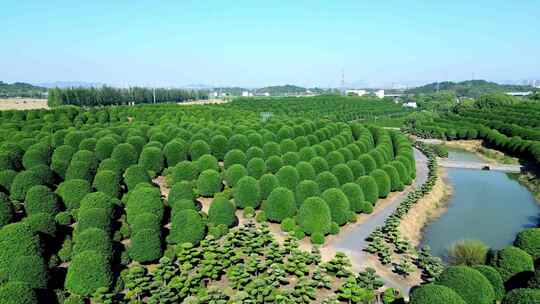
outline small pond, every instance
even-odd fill
[[[536,226],[540,220],[540,208],[533,196],[528,190],[503,172],[447,168],[448,179],[454,189],[448,204],[448,210],[439,218],[430,223],[425,229],[422,243],[431,246],[433,254],[443,257],[446,256],[448,247],[455,241],[466,239],[477,239],[482,241],[492,248],[496,249],[501,248],[512,243],[517,233],[524,228]],[[449,159],[463,161],[482,161],[475,154],[464,151],[450,150]]]

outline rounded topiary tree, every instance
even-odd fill
[[[269,158],[272,156],[279,156],[282,154],[280,146],[278,143],[271,141],[270,142],[266,142],[263,146],[264,157],[268,159]]]
[[[0,285],[0,298],[4,304],[38,304],[38,298],[33,288],[28,284],[23,282],[17,281],[11,281]]]
[[[265,164],[269,172],[276,174],[283,166],[283,161],[281,157],[279,156],[277,156],[273,155],[275,156],[270,156],[270,157],[266,159]]]
[[[163,248],[160,234],[155,231],[151,229],[143,229],[134,231],[131,237],[131,245],[128,250],[130,257],[134,260],[138,262],[143,263],[152,262],[160,259],[163,254]]]
[[[78,220],[75,228],[74,235],[80,234],[87,229],[92,228],[98,228],[110,233],[111,229],[111,217],[107,210],[100,208],[91,208],[85,210],[79,211],[78,216]]]
[[[109,136],[105,136],[105,137],[98,139],[95,146],[95,154],[98,160],[103,160],[108,158],[111,156],[114,149],[118,144],[118,143],[113,137]]]
[[[441,273],[436,282],[438,285],[442,285],[452,289],[468,304],[492,304],[495,300],[495,292],[489,280],[478,271],[472,268],[465,266],[452,266],[447,268]]]
[[[140,154],[138,163],[146,170],[153,173],[153,175],[159,174],[163,170],[164,164],[164,157],[161,149],[154,147],[145,147]]]
[[[247,159],[259,158],[264,159],[264,152],[260,147],[252,146],[246,151],[246,155]]]
[[[233,203],[232,204],[229,200],[222,196],[217,196],[212,202],[209,209],[208,213],[208,217],[209,223],[212,223],[215,227],[222,224],[228,227],[231,227],[235,225],[237,221],[235,214],[236,209]]]
[[[293,190],[295,189],[299,181],[299,176],[298,172],[295,167],[289,166],[284,166],[276,173],[276,177],[277,177],[281,187],[284,187],[288,189]]]
[[[95,175],[94,180],[92,185],[97,191],[102,192],[112,197],[119,198],[121,190],[117,174],[115,172],[108,170],[102,170]]]
[[[349,202],[350,210],[356,213],[365,212],[365,200],[364,195],[362,189],[358,184],[354,183],[345,183],[341,188],[341,189],[347,197]]]
[[[505,294],[505,290],[504,283],[501,276],[495,268],[485,265],[476,265],[472,267],[478,271],[487,278],[490,282],[494,290],[495,294],[495,299],[499,301],[503,298]]]
[[[320,233],[324,235],[329,234],[332,220],[331,217],[331,212],[328,206],[324,200],[318,197],[311,197],[307,198],[301,206],[296,217],[296,220],[301,229],[307,234],[310,235],[314,233]]]
[[[324,171],[326,172],[319,173],[316,178],[316,181],[319,185],[320,191],[324,191],[331,188],[337,188],[340,186],[339,181],[335,175],[328,171]]]
[[[371,172],[370,175],[375,181],[377,185],[378,193],[378,197],[381,198],[386,198],[390,192],[391,188],[391,183],[390,179],[386,173],[386,172],[380,169],[376,169]]]
[[[412,181],[412,179],[408,173],[408,169],[406,168],[402,162],[397,161],[393,161],[388,164],[394,167],[398,173],[401,181],[404,185],[410,185]]]
[[[514,289],[507,293],[502,302],[502,304],[535,304],[540,303],[540,290],[538,289],[516,288],[518,289]]]
[[[42,185],[37,185],[29,189],[26,194],[24,207],[27,214],[29,215],[37,213],[46,213],[55,214],[60,211],[59,197],[47,187]]]
[[[212,153],[215,156],[220,160],[223,160],[225,155],[227,152],[227,142],[228,142],[227,138],[223,135],[218,134],[218,135],[213,136],[211,139],[210,145]]]
[[[348,162],[347,161],[347,165],[351,170],[353,174],[355,179],[356,179],[366,174],[364,167],[360,161],[356,160],[352,160]]]
[[[337,223],[339,225],[344,225],[349,220],[351,211],[349,202],[345,194],[340,189],[336,188],[331,188],[326,190],[322,193],[322,197],[328,205],[331,212],[332,221]]]
[[[178,163],[187,159],[187,149],[188,149],[187,145],[183,140],[179,139],[175,139],[166,144],[163,149],[163,153],[168,167],[173,167]]]
[[[172,174],[171,178],[173,183],[179,182],[182,181],[191,181],[196,179],[199,173],[198,169],[195,163],[188,161],[181,161],[171,170],[170,174]]]
[[[17,174],[17,172],[13,170],[7,169],[8,170],[4,170],[0,171],[0,191],[4,192],[5,193],[9,193],[12,183],[15,178]]]
[[[27,217],[22,221],[26,224],[35,232],[44,236],[47,240],[56,237],[57,229],[56,223],[55,219],[53,215],[48,213],[36,213]]]
[[[193,187],[193,183],[192,182],[184,181],[180,181],[182,182],[175,183],[171,188],[167,198],[170,205],[171,205],[175,202],[181,200],[187,200],[191,201],[195,200],[196,196],[196,194]]]
[[[261,196],[262,201],[263,200],[267,199],[270,194],[275,188],[279,187],[279,181],[275,175],[268,173],[269,174],[264,174],[259,180],[259,184]]]
[[[355,181],[359,184],[363,191],[365,200],[369,202],[373,205],[376,203],[379,197],[379,192],[377,184],[375,180],[372,176],[363,176]]]
[[[73,147],[66,145],[62,145],[55,149],[52,155],[51,162],[51,167],[60,177],[64,178],[72,156],[76,151]]]
[[[333,167],[339,164],[344,164],[345,162],[345,160],[342,154],[336,151],[331,151],[333,152],[328,153],[325,158],[328,163],[329,167]]]
[[[529,228],[523,230],[519,232],[515,239],[514,244],[517,247],[523,250],[533,257],[534,260],[540,258],[540,228]]]
[[[133,145],[127,143],[123,143],[116,146],[111,154],[111,158],[115,159],[123,170],[127,169],[130,166],[137,163],[138,159],[138,153]]]
[[[313,158],[309,161],[316,173],[316,174],[320,174],[321,173],[329,170],[329,166],[326,160],[323,158],[319,156]]]
[[[217,157],[216,159],[213,155],[207,154],[200,156],[198,160],[197,161],[197,165],[199,172],[202,172],[209,169],[219,171],[219,167]]]
[[[16,281],[23,282],[35,289],[46,289],[49,281],[48,268],[43,258],[38,255],[26,255],[24,256],[19,256],[15,257],[9,266],[9,271],[6,273],[10,281]]]
[[[22,161],[23,166],[27,169],[29,169],[37,165],[49,165],[51,156],[51,150],[49,146],[45,144],[38,143],[38,144],[33,145],[24,153]]]
[[[237,184],[233,189],[233,194],[235,203],[237,207],[242,209],[246,207],[251,207],[255,209],[259,207],[261,199],[260,188],[257,180],[250,176],[245,176],[239,180]]]
[[[239,164],[235,164],[231,166],[225,171],[224,176],[225,181],[229,187],[235,187],[236,183],[243,177],[248,175],[248,172],[245,167]]]
[[[294,152],[287,152],[281,157],[283,161],[284,165],[295,166],[300,160],[298,153]]]
[[[352,182],[354,177],[353,173],[349,167],[345,164],[337,164],[332,168],[331,173],[335,175],[338,180],[340,184],[341,185]]]
[[[256,157],[249,160],[247,166],[247,171],[249,175],[257,179],[259,179],[262,175],[266,173],[267,170],[266,165],[263,159],[261,158]]]
[[[388,176],[390,180],[391,190],[392,191],[402,191],[404,188],[404,186],[399,175],[398,171],[392,166],[388,164],[382,167],[382,169]]]
[[[245,154],[245,153],[240,150],[236,149],[235,149],[228,151],[224,158],[224,168],[227,169],[231,166],[235,164],[239,164],[245,167],[247,163],[247,158]]]
[[[317,175],[315,170],[311,164],[305,161],[301,161],[296,164],[296,168],[298,172],[299,178],[300,181],[307,180],[315,180]]]
[[[367,174],[369,174],[378,167],[373,158],[373,157],[368,154],[362,154],[358,159],[358,161],[360,161],[364,168]]]
[[[10,223],[14,220],[14,210],[13,206],[8,197],[4,193],[0,193],[0,229],[4,226]]]
[[[43,184],[43,182],[39,175],[35,172],[31,170],[27,170],[21,172],[16,175],[11,186],[10,193],[10,199],[17,201],[23,201],[25,197],[28,190],[34,186]]]
[[[144,183],[150,183],[151,179],[147,171],[142,166],[138,165],[132,165],[127,168],[123,176],[124,180],[124,181],[129,191],[133,190],[136,186],[137,184]]]
[[[80,203],[83,198],[91,191],[91,187],[89,182],[85,180],[77,179],[73,179],[71,180],[65,181],[60,184],[57,189],[56,192],[61,198],[65,205],[68,210],[76,209],[80,207]]]
[[[161,235],[161,226],[160,219],[156,215],[146,212],[148,213],[143,213],[136,216],[132,221],[130,225],[131,230],[134,231],[140,231],[144,229],[148,229],[153,230],[155,234],[157,234]]]
[[[500,273],[502,278],[505,283],[509,283],[513,278],[519,280],[519,276],[526,274],[534,271],[534,262],[532,257],[526,252],[519,248],[513,246],[509,246],[495,252],[490,261],[490,265],[494,267]]]
[[[268,220],[275,222],[280,222],[284,219],[289,217],[293,217],[296,213],[296,205],[294,195],[292,191],[286,188],[282,187],[278,187],[273,190],[269,195],[267,200],[262,203],[262,209],[265,213]]]
[[[74,256],[68,269],[65,282],[65,288],[72,293],[83,296],[90,296],[99,288],[103,287],[109,289],[112,283],[112,275],[110,263],[107,258],[93,250],[89,250],[80,253]]]
[[[455,291],[445,286],[433,284],[428,284],[426,285],[421,285],[412,289],[410,296],[410,304],[467,304]]]
[[[199,176],[197,180],[197,189],[198,193],[202,196],[208,197],[212,196],[216,193],[220,192],[222,188],[222,184],[221,175],[217,171],[213,170],[204,170]]]
[[[80,233],[76,236],[75,242],[72,252],[73,256],[88,250],[93,250],[102,255],[108,259],[112,259],[113,253],[113,246],[112,241],[108,233],[101,229],[97,228],[89,228],[84,231]]]
[[[190,152],[190,156],[192,161],[194,161],[198,160],[201,156],[206,154],[210,154],[210,147],[206,141],[202,140],[196,140],[191,143]]]
[[[161,194],[159,188],[154,187],[150,186],[139,186],[129,193],[129,197],[127,199],[126,206],[125,211],[126,209],[127,219],[128,223],[131,223],[132,220],[139,215],[145,213],[151,213],[157,216],[161,222],[163,218],[164,212],[164,207],[163,203],[161,199]]]
[[[173,244],[191,243],[195,245],[199,243],[204,237],[206,233],[206,227],[200,215],[196,211],[189,209],[185,209],[173,213],[171,221],[171,230],[169,235],[167,238],[167,242]]]
[[[246,151],[249,147],[249,141],[248,139],[245,135],[241,134],[234,134],[234,135],[230,137],[228,141],[227,146],[229,150],[236,149],[238,149],[242,151]]]
[[[300,207],[306,199],[311,197],[318,196],[319,196],[321,192],[320,191],[319,186],[315,181],[309,180],[303,180],[297,185],[295,193],[296,195],[296,199],[297,207]]]

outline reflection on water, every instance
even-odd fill
[[[524,228],[536,226],[539,222],[539,213],[540,209],[533,196],[527,189],[502,172],[459,169],[447,169],[449,180],[453,187],[453,194],[449,202],[447,212],[426,227],[423,242],[431,247],[435,255],[446,256],[448,246],[456,241],[464,239],[478,239],[495,249],[501,248],[512,243],[517,233]],[[477,156],[471,153],[461,151],[457,152],[451,151],[449,158],[471,161]]]

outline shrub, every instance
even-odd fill
[[[3,304],[38,304],[38,298],[33,288],[28,284],[23,282],[17,281],[13,281],[4,283],[0,287],[0,298]]]
[[[486,258],[488,250],[488,247],[482,242],[478,240],[463,240],[455,242],[451,245],[448,251],[448,255],[449,261],[451,265],[463,265],[470,266],[483,264],[486,262]]]
[[[97,228],[89,228],[84,231],[78,234],[75,240],[75,243],[72,250],[72,254],[76,255],[88,250],[92,250],[105,257],[109,260],[113,259],[112,258],[113,252],[113,245],[109,235],[104,230]]]
[[[197,161],[197,165],[199,172],[202,172],[206,170],[212,170],[219,171],[218,160],[213,156],[209,154],[205,154],[205,155],[200,156],[198,160]]]
[[[108,158],[101,161],[98,167],[97,172],[103,171],[104,170],[108,170],[113,172],[119,177],[120,177],[123,171],[117,161],[111,158]]]
[[[21,172],[16,175],[11,186],[10,193],[10,199],[17,201],[23,201],[25,197],[28,190],[34,186],[43,184],[42,180],[37,173],[31,170],[27,170]]]
[[[266,222],[267,220],[267,219],[266,215],[264,211],[260,211],[255,217],[256,222],[261,223]],[[244,211],[246,210],[245,208]]]
[[[157,234],[155,230],[147,229],[134,231],[134,232],[131,238],[131,245],[129,248],[129,254],[132,259],[141,263],[152,262],[158,260],[163,254],[163,249],[160,234]]]
[[[282,187],[278,187],[273,190],[270,194],[267,200],[263,202],[262,206],[262,210],[264,211],[266,216],[270,221],[279,222],[288,217],[293,217],[296,212],[296,205],[293,192],[286,188]]]
[[[196,196],[196,194],[193,188],[193,186],[192,182],[184,181],[180,181],[182,182],[175,183],[170,190],[169,194],[168,195],[168,201],[171,206],[176,202],[180,200],[187,200],[191,201],[195,200]]]
[[[315,180],[316,178],[316,174],[315,170],[311,164],[307,162],[303,161],[300,162],[296,164],[296,168],[298,172],[299,178],[300,181],[307,180]]]
[[[24,218],[24,223],[26,224],[34,231],[48,237],[53,238],[56,236],[57,231],[56,222],[53,215],[46,213],[36,213]]]
[[[363,212],[365,208],[365,202],[364,195],[362,189],[358,184],[354,183],[346,183],[340,188],[346,196],[349,202],[350,210],[357,213]]]
[[[91,187],[89,182],[85,180],[77,179],[73,179],[71,180],[65,181],[60,184],[57,189],[56,192],[61,198],[68,210],[77,209],[80,207],[80,201],[91,191]]]
[[[294,152],[287,152],[281,157],[284,164],[284,165],[295,166],[300,160],[298,153]]]
[[[12,204],[9,200],[9,199],[4,193],[0,193],[0,229],[14,220],[14,209]]]
[[[371,156],[367,154],[362,154],[358,159],[358,161],[360,161],[364,168],[367,174],[369,174],[374,170],[377,168],[376,162],[375,161],[372,156]]]
[[[357,182],[360,186],[361,187],[364,194],[365,200],[369,202],[373,205],[375,204],[378,199],[379,195],[379,192],[377,184],[375,180],[372,176],[361,176],[357,181]]]
[[[115,202],[113,198],[106,194],[102,192],[93,192],[88,194],[81,200],[80,205],[79,212],[85,210],[96,208],[100,208],[106,210],[106,213],[112,216],[115,206]]]
[[[222,188],[222,182],[220,174],[214,170],[204,170],[200,175],[197,180],[197,187],[198,193],[202,196],[208,197],[212,196],[216,193],[220,192]]]
[[[374,179],[377,184],[378,194],[379,198],[386,198],[390,192],[391,188],[391,184],[390,179],[386,173],[386,172],[380,169],[376,169],[370,173],[370,176],[374,178]]]
[[[319,173],[316,178],[316,181],[319,185],[320,190],[323,191],[328,190],[326,189],[336,188],[340,186],[339,181],[335,175],[328,171],[324,171],[326,172]]]
[[[402,184],[398,171],[392,166],[390,165],[383,165],[382,169],[388,176],[390,180],[391,190],[392,191],[402,191],[404,188],[403,182]]]
[[[246,155],[247,159],[258,158],[264,159],[264,153],[262,149],[258,147],[254,146],[252,146],[246,151]]]
[[[11,188],[12,183],[17,173],[16,171],[7,169],[9,170],[4,170],[0,171],[0,191],[5,192],[3,193],[8,193]]]
[[[235,202],[237,207],[242,209],[248,207],[258,208],[260,204],[261,198],[259,185],[256,179],[250,176],[245,176],[238,181],[237,185],[233,189],[233,194]]]
[[[281,157],[277,156],[271,156],[266,160],[265,164],[269,172],[276,174],[283,166],[283,162]]]
[[[277,177],[275,175],[268,173],[269,174],[265,174],[259,179],[259,183],[261,198],[263,200],[267,199],[270,194],[275,188],[279,187],[279,181]]]
[[[248,139],[245,135],[241,134],[234,134],[234,135],[230,137],[228,141],[227,146],[229,150],[236,149],[238,149],[242,151],[246,151],[249,147],[249,143]]]
[[[256,179],[259,179],[262,175],[266,173],[267,170],[266,165],[263,159],[256,157],[258,158],[254,158],[250,159],[247,165],[247,170],[248,174]]]
[[[135,189],[136,185],[140,184],[141,183],[151,183],[151,179],[147,171],[142,166],[138,165],[130,165],[126,170],[123,175],[125,184],[126,184],[128,190],[130,191],[134,189]]]
[[[505,293],[505,289],[502,278],[496,269],[492,267],[485,265],[477,265],[472,267],[478,271],[487,278],[490,282],[494,290],[495,294],[495,298],[498,302],[499,301],[503,298]]]
[[[254,208],[250,207],[245,207],[247,208],[244,208],[243,212],[243,216],[246,218],[252,218],[254,217],[256,213]]]
[[[78,214],[78,220],[76,224],[75,233],[74,235],[81,233],[87,229],[92,228],[98,228],[110,233],[111,229],[111,218],[109,213],[105,209],[99,208],[90,208],[92,209],[81,210]]]
[[[540,258],[540,228],[529,228],[519,232],[514,242],[514,246],[515,246],[523,250],[533,257],[534,260]]]
[[[337,223],[333,222],[332,222],[330,226],[330,234],[335,235],[337,235],[339,233],[340,229],[339,225]]]
[[[453,290],[445,286],[433,284],[429,284],[425,285],[421,285],[412,289],[410,296],[410,304],[466,304],[466,302]]]
[[[111,267],[108,260],[103,256],[92,250],[88,250],[74,256],[68,269],[65,284],[65,288],[74,294],[85,296],[91,295],[99,288],[103,287],[109,289],[112,283],[112,276]]]
[[[159,173],[163,170],[164,164],[164,157],[161,149],[154,147],[145,147],[142,151],[139,158],[139,165],[148,171],[153,172],[154,175]]]
[[[310,238],[312,244],[319,245],[320,245],[324,244],[325,240],[325,238],[323,234],[317,232],[317,233],[312,234]]]
[[[161,194],[159,189],[154,187],[148,186],[143,187],[138,187],[129,193],[130,194],[127,200],[126,205],[126,211],[128,224],[139,215],[147,212],[156,215],[161,222],[164,212],[164,206],[161,200]]]
[[[173,183],[176,183],[182,181],[192,181],[196,179],[199,172],[195,163],[188,161],[182,161],[177,164],[172,171],[172,179]]]
[[[178,163],[187,159],[187,144],[183,141],[179,139],[174,139],[176,140],[171,141],[164,146],[163,151],[164,156],[168,167],[173,167]]]
[[[60,212],[55,216],[55,220],[58,225],[64,226],[68,226],[72,224],[73,222],[73,218],[71,214],[71,212],[67,211],[62,211],[64,212]]]
[[[296,144],[292,139],[288,138],[283,140],[280,143],[280,149],[283,154],[287,153],[288,152],[297,152],[298,150],[298,148]]]
[[[535,304],[540,303],[540,290],[534,289],[519,288],[509,291],[511,292],[507,293],[502,302],[502,304]]]
[[[118,143],[114,138],[110,136],[106,136],[97,140],[95,147],[95,154],[98,160],[103,160],[108,158],[112,155],[113,151],[118,144]]]
[[[94,179],[93,178],[95,171],[92,167],[92,164],[88,162],[80,161],[71,161],[66,172],[66,175],[65,180],[78,179],[82,179],[86,180],[90,182]]]
[[[197,212],[193,210],[185,209],[178,212],[174,212],[172,216],[171,223],[171,229],[170,234],[167,239],[167,242],[174,244],[191,243],[195,245],[199,243],[204,237],[206,233],[206,227],[201,217]]]
[[[47,288],[48,281],[49,277],[48,275],[47,266],[44,260],[41,256],[35,255],[28,255],[24,256],[20,256],[14,257],[13,262],[9,266],[9,271],[6,273],[10,281],[15,281],[22,282],[28,284],[31,288],[38,289],[43,289]]]
[[[267,142],[263,145],[263,147],[264,157],[268,159],[269,158],[272,156],[279,156],[282,154],[280,146],[278,143],[271,141]]]
[[[241,150],[235,149],[228,151],[224,158],[224,168],[227,169],[233,165],[235,164],[239,164],[245,167],[247,162],[247,158],[245,154]]]
[[[112,197],[118,198],[120,195],[120,191],[121,191],[117,175],[112,171],[104,170],[97,173],[95,177],[94,176],[93,186],[97,191],[102,192]]]
[[[228,150],[227,149],[227,143],[228,141],[226,137],[222,135],[216,135],[211,138],[211,140],[210,145],[212,153],[215,156],[220,160],[223,160],[225,155]]]
[[[478,271],[466,266],[452,266],[445,269],[437,279],[437,284],[452,288],[467,304],[492,304],[495,300],[495,294],[492,286],[488,279],[485,277]]]
[[[322,193],[322,197],[326,202],[328,204],[333,222],[335,222],[339,225],[344,225],[348,221],[350,212],[350,207],[349,202],[345,194],[339,189],[335,188],[331,188],[326,190]]]
[[[60,211],[60,207],[57,195],[51,191],[48,187],[42,185],[34,186],[27,191],[25,201],[25,208],[26,214],[30,215],[37,213],[48,213],[55,214]]]
[[[284,166],[275,174],[278,179],[280,186],[283,187],[293,190],[295,189],[299,181],[299,176],[297,171],[295,167],[289,166]]]
[[[304,201],[300,208],[298,212],[297,219],[299,225],[306,234],[310,235],[314,233],[319,233],[326,234],[330,231],[331,225],[331,213],[330,209],[324,200],[318,197],[310,197]]]
[[[202,140],[196,140],[191,143],[190,152],[190,156],[192,161],[195,161],[199,159],[202,155],[209,154],[211,153],[210,148],[210,147],[206,141]]]
[[[69,145],[77,149],[79,146],[81,141],[86,137],[84,132],[80,131],[71,131],[67,133],[64,138],[64,143],[67,145]]]
[[[286,232],[290,232],[294,230],[296,227],[296,223],[294,219],[292,218],[285,218],[281,223],[281,227],[282,231]]]
[[[24,153],[22,161],[24,168],[29,169],[37,165],[44,165],[48,166],[50,161],[51,155],[51,151],[49,146],[44,144],[36,144],[32,146]]]
[[[235,187],[238,181],[242,178],[248,175],[248,171],[245,168],[245,167],[239,164],[235,164],[231,166],[225,171],[224,176],[225,181],[229,187]]]
[[[309,161],[312,166],[317,174],[319,174],[325,171],[327,171],[329,170],[329,166],[326,160],[323,158],[319,156],[313,158]]]
[[[137,163],[138,157],[138,153],[133,145],[127,143],[123,143],[116,146],[111,154],[111,158],[116,160],[119,164],[123,171],[128,168],[128,167]]]
[[[297,207],[299,208],[307,198],[315,196],[319,196],[321,192],[320,193],[319,185],[315,182],[311,180],[304,180],[299,183],[296,188],[296,199]]]
[[[365,170],[361,162],[357,160],[352,160],[347,162],[347,165],[351,170],[353,174],[355,180],[356,179],[364,175],[365,175]]]
[[[332,169],[331,173],[335,175],[341,185],[352,182],[354,177],[352,172],[350,168],[345,164],[336,164]]]
[[[226,225],[224,226],[230,227],[234,226],[237,220],[236,219],[235,212],[236,208],[229,200],[222,196],[218,196],[212,200],[208,213],[208,218],[209,222],[217,226],[221,224]]]
[[[40,238],[28,223],[24,222],[19,222],[15,223],[12,223],[5,226],[0,229],[0,273],[4,273],[7,268],[6,267],[12,262],[14,257],[28,255],[41,254],[41,249]]]
[[[402,162],[397,161],[393,161],[389,163],[389,164],[395,168],[399,175],[401,182],[405,185],[410,185],[412,181],[407,169],[403,164]]]
[[[525,273],[534,271],[534,265],[532,257],[526,252],[516,247],[512,246],[509,246],[497,251],[496,251],[493,257],[491,258],[490,263],[501,275],[502,278],[505,283],[508,283],[513,277],[521,275]]]
[[[59,176],[64,177],[70,162],[71,158],[76,151],[73,147],[66,145],[62,145],[54,150],[51,160],[51,167]]]

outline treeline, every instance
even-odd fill
[[[0,81],[0,97],[4,98],[11,97],[23,97],[40,98],[44,98],[44,94],[46,93],[46,88],[35,86],[27,83],[23,83],[17,82],[10,84]]]
[[[483,80],[472,80],[468,81],[458,82],[444,81],[446,82],[433,83],[407,90],[407,94],[432,94],[441,91],[449,91],[453,92],[460,97],[471,97],[475,98],[487,93],[497,93],[515,91],[530,91],[534,88],[530,86],[499,84]]]
[[[48,103],[49,107],[64,105],[93,106],[116,105],[126,105],[132,103],[138,104],[149,103],[185,102],[185,101],[208,98],[207,92],[195,90],[173,89],[158,88],[154,89],[150,88],[135,87],[131,88],[116,88],[105,86],[98,88],[64,88],[66,89],[54,88],[49,90],[48,99]]]

